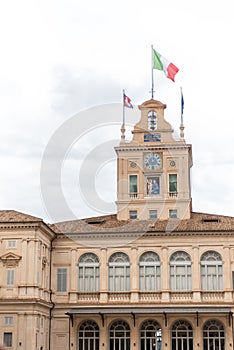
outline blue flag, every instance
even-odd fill
[[[182,87],[181,88],[181,121],[183,121],[183,116],[184,104],[184,100],[183,96]]]

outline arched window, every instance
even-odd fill
[[[148,114],[148,130],[156,130],[157,128],[157,115],[155,111],[149,111]]]
[[[129,291],[130,287],[130,265],[128,256],[124,253],[120,252],[116,253],[115,253],[110,257],[109,262],[109,291]]]
[[[88,254],[83,254],[80,258],[78,262],[78,291],[81,292],[94,292],[99,291],[99,262],[98,258],[95,254],[91,253],[86,253]]]
[[[222,290],[223,288],[223,266],[222,259],[220,254],[214,251],[207,251],[209,252],[204,253],[201,258],[201,286],[202,290]]]
[[[156,253],[152,252],[145,252],[145,253],[141,255],[139,265],[139,282],[140,284],[139,289],[142,291],[151,291],[160,290],[161,288],[160,264],[160,260],[158,255]]]
[[[78,341],[79,347],[78,345],[79,350],[99,350],[99,328],[95,321],[87,320],[80,325],[78,331]]]
[[[170,278],[171,290],[191,290],[192,286],[191,285],[191,261],[190,257],[186,252],[178,251],[171,256],[170,263]]]
[[[171,332],[172,346],[172,350],[193,350],[193,330],[191,325],[189,322],[182,320],[178,320],[173,324]]]
[[[112,323],[109,330],[109,349],[112,350],[130,350],[130,329],[129,325],[125,321],[119,320]]]
[[[203,350],[224,350],[225,348],[225,332],[223,324],[220,321],[216,320],[210,320],[205,323],[205,324],[203,328]]]
[[[148,320],[142,323],[140,330],[140,339],[141,345],[140,350],[161,350],[162,346],[162,333],[161,326],[154,320]]]

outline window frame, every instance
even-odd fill
[[[168,176],[168,188],[169,196],[172,197],[177,196],[178,192],[178,174],[176,173],[169,173]],[[176,177],[176,181],[172,181],[173,176],[174,177]]]
[[[158,217],[158,210],[156,209],[149,209],[149,219],[157,219]],[[157,215],[150,215],[154,213],[153,212]]]
[[[160,259],[157,253],[151,251],[147,251],[142,254],[139,259],[139,290],[142,291],[160,291],[161,289],[161,264]]]
[[[128,255],[122,252],[116,252],[110,256],[108,263],[108,288],[109,292],[125,292],[130,291],[130,261]]]
[[[122,320],[118,320],[113,322],[112,322],[109,328],[108,334],[109,342],[109,349],[114,350],[130,350],[131,348],[131,332],[129,324],[126,321]]]
[[[223,263],[221,254],[215,251],[210,250],[203,253],[200,260],[200,268],[201,290],[204,291],[221,291],[223,290],[224,282],[223,283],[224,278]]]
[[[194,345],[194,341],[193,339],[194,335],[193,328],[190,322],[189,322],[185,320],[178,320],[173,323],[171,330],[171,349],[174,350],[181,350],[185,349],[189,350],[193,350]]]
[[[206,321],[202,329],[203,349],[206,350],[225,350],[226,346],[225,345],[225,339],[226,333],[224,325],[220,321],[215,319],[211,319],[211,320]]]
[[[148,319],[143,322],[140,327],[140,343],[139,350],[161,350],[162,348],[162,329],[160,325],[157,321],[150,319]]]
[[[9,325],[13,325],[13,316],[4,316],[4,325],[11,326]]]
[[[4,332],[3,335],[3,342],[5,347],[12,347],[13,345],[13,333],[11,332]]]
[[[132,198],[137,198],[138,196],[138,175],[136,174],[130,174],[129,177],[129,196]],[[134,179],[135,181],[132,180]]]
[[[138,214],[137,210],[129,210],[129,219],[134,220],[138,219]]]
[[[7,249],[13,249],[17,248],[17,240],[8,240],[7,243]]]
[[[169,209],[169,218],[172,219],[177,219],[178,217],[178,210],[176,209]]]
[[[6,271],[6,287],[14,287],[15,285],[15,269],[13,268],[7,268]]]
[[[94,321],[90,320],[85,320],[79,325],[78,330],[78,347],[80,350],[84,350],[88,349],[91,350],[99,350],[100,344],[100,332],[98,324]]]
[[[65,267],[58,267],[57,270],[57,274],[56,291],[58,293],[67,293],[68,275],[68,269]]]
[[[182,251],[177,251],[171,255],[170,260],[170,290],[173,291],[191,291],[192,289],[192,264],[190,255],[186,252]]]
[[[78,292],[98,292],[100,288],[100,265],[99,260],[96,254],[92,253],[83,253],[79,259],[78,264]]]

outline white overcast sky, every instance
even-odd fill
[[[112,113],[117,113],[121,122],[121,105],[114,105],[121,102],[122,88],[130,96],[134,105],[138,105],[150,98],[151,78],[150,66],[151,62],[150,47],[152,43],[155,49],[179,68],[175,83],[166,78],[161,71],[154,71],[156,93],[154,98],[168,105],[164,115],[178,132],[180,121],[180,86],[182,86],[185,100],[184,118],[186,142],[193,144],[192,193],[194,211],[234,216],[234,188],[233,181],[234,171],[233,132],[234,122],[233,101],[234,61],[233,38],[234,28],[232,0],[200,0],[195,1],[177,0],[152,1],[124,0],[113,1],[107,0],[91,1],[69,0],[7,0],[0,3],[0,148],[1,165],[0,170],[0,209],[14,209],[40,217],[48,221],[54,221],[42,200],[40,181],[41,164],[44,151],[58,129],[66,125],[70,118],[81,113],[79,123],[86,124],[81,111],[88,109],[94,116],[100,105],[113,105]],[[120,137],[119,127],[108,127],[106,131],[99,127],[96,134],[83,135],[69,150],[61,171],[61,187],[68,205],[77,217],[101,215],[83,201],[78,189],[78,172],[83,160],[95,146]],[[102,164],[96,176],[97,191],[104,201],[114,202],[115,198],[115,161]],[[69,215],[61,213],[56,220],[70,219]],[[129,122],[133,115],[128,110]],[[137,107],[133,110],[137,117]],[[50,179],[52,188],[54,179]]]

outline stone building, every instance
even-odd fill
[[[93,350],[223,350],[233,349],[233,282],[234,260],[234,217],[192,212],[190,173],[192,165],[192,147],[184,141],[182,125],[180,138],[175,140],[171,126],[164,118],[165,105],[158,101],[150,100],[140,105],[141,121],[134,126],[132,142],[125,142],[123,129],[120,145],[116,148],[118,167],[117,214],[65,222],[48,225],[40,219],[13,211],[0,211],[1,242],[0,251],[1,276],[0,281],[0,336],[7,349],[38,350],[62,350],[66,349]]]

